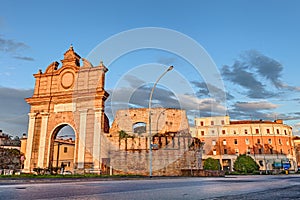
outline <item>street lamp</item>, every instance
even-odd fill
[[[149,111],[148,109],[149,115],[149,177],[152,178],[152,141],[151,124],[151,106],[153,93],[155,88],[157,84],[160,80],[165,74],[173,69],[173,66],[170,66],[164,73],[160,75],[160,77],[155,81],[157,82],[155,82],[150,94],[149,101]]]

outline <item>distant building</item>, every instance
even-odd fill
[[[74,157],[75,141],[70,138],[68,139],[55,139],[54,143],[54,147],[52,165],[54,167],[64,168],[64,170],[71,171],[73,174],[74,170]]]
[[[72,138],[64,139],[62,138],[58,138],[54,140],[53,151],[53,158],[51,161],[51,165],[52,167],[56,167],[60,169],[63,167],[65,171],[69,171],[74,172],[74,158],[75,142]],[[26,155],[26,150],[27,138],[24,134],[21,140],[21,154]]]
[[[17,138],[12,138],[10,135],[6,134],[1,130],[0,131],[0,148],[11,149],[16,149],[20,150],[21,143],[19,139],[19,138],[15,137]]]
[[[296,159],[297,163],[297,167],[300,171],[300,138],[299,136],[295,136],[293,139],[295,147]]]
[[[282,169],[286,167],[288,162],[290,165],[290,170],[294,170],[297,168],[292,129],[290,126],[283,124],[282,120],[269,121],[257,120],[230,121],[230,116],[220,116],[218,117],[195,118],[195,127],[196,131],[195,136],[205,143],[203,149],[203,153],[202,157],[204,160],[210,157],[220,160],[220,162],[222,169],[232,171],[233,169],[233,165],[238,155],[242,154],[246,154],[252,157],[259,165],[261,170],[267,170]]]

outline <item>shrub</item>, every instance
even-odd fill
[[[258,165],[254,160],[252,157],[248,156],[245,154],[238,156],[235,162],[234,163],[234,170],[243,173],[253,173],[255,171],[259,170],[259,166]]]
[[[219,160],[212,158],[207,158],[204,162],[203,169],[206,170],[218,170],[220,169],[220,165]]]

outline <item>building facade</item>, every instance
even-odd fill
[[[79,56],[74,50],[71,45],[70,48],[64,53],[64,57],[61,61],[62,65],[60,68],[58,62],[53,62],[47,67],[45,71],[39,70],[37,74],[34,74],[35,84],[33,96],[25,99],[30,106],[27,141],[26,142],[26,150],[23,173],[31,173],[34,168],[51,168],[56,166],[55,159],[55,139],[59,131],[66,126],[70,126],[73,130],[75,134],[74,169],[79,173],[83,173],[86,168],[101,171],[101,162],[102,158],[107,156],[101,149],[101,145],[103,134],[108,131],[108,122],[104,112],[104,104],[109,94],[104,90],[105,74],[108,70],[101,61],[98,66],[94,66],[87,60]]]
[[[221,168],[224,170],[233,171],[233,165],[238,155],[246,154],[252,157],[260,167],[260,170],[264,170],[268,171],[278,169],[282,169],[286,168],[288,162],[290,165],[289,170],[295,170],[297,165],[296,162],[293,138],[292,129],[290,126],[283,124],[282,120],[269,121],[257,120],[230,121],[230,116],[220,116],[218,117],[195,118],[195,136],[204,142],[202,158],[205,160],[206,158],[211,157],[220,160]]]

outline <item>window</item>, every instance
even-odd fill
[[[201,136],[204,136],[204,131],[201,131]]]
[[[64,147],[64,153],[67,153],[68,148],[66,147]]]
[[[214,140],[212,140],[212,145],[216,146],[214,145],[216,145],[216,141]]]
[[[226,140],[224,139],[223,141],[223,145],[226,145]]]
[[[138,122],[134,124],[133,123],[132,129],[133,127],[133,133],[137,133],[139,134],[146,133],[146,128],[147,124],[143,122]]]
[[[247,148],[247,154],[250,154],[251,153],[251,149],[249,148]]]
[[[247,137],[245,140],[246,145],[249,145],[249,139]]]
[[[200,126],[204,126],[204,122],[202,120],[200,123]]]
[[[287,131],[285,130],[284,129],[284,134],[287,135]]]
[[[273,150],[274,149],[270,148],[270,154],[273,154]]]
[[[211,121],[211,125],[213,126],[214,125],[214,121]]]
[[[276,130],[277,132],[278,135],[280,133],[279,130],[279,129]]]
[[[235,154],[238,155],[239,153],[239,149],[235,149]]]
[[[234,139],[234,144],[238,145],[236,144],[238,144],[238,140],[236,139]]]
[[[260,139],[257,139],[257,144],[260,144]]]
[[[281,139],[279,139],[279,145],[282,145]]]
[[[272,144],[272,141],[269,137],[268,142],[270,144]]]
[[[244,132],[246,135],[248,133],[247,129],[245,129]]]
[[[267,134],[270,134],[270,129],[266,129]]]
[[[226,134],[226,131],[224,130],[222,130],[222,134]]]
[[[259,135],[259,129],[255,129],[257,135],[258,133]]]
[[[234,129],[233,134],[236,134],[236,130],[235,131]]]
[[[224,149],[224,154],[227,154],[227,149]]]
[[[283,154],[283,150],[281,148],[280,150],[280,154]]]
[[[216,155],[216,150],[213,150],[213,155]]]
[[[262,149],[261,148],[257,149],[259,150],[259,154],[262,154]]]
[[[225,123],[225,121],[223,120],[221,120],[221,124],[224,125]]]
[[[210,132],[213,134],[216,132],[213,130]]]

